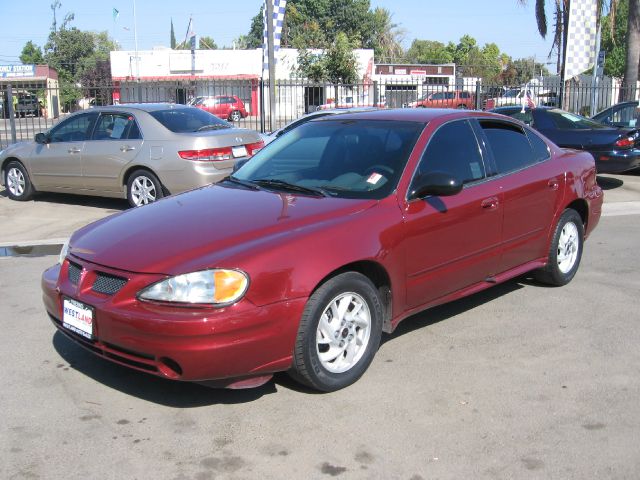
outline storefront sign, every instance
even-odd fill
[[[0,65],[0,78],[16,78],[35,77],[35,65]]]

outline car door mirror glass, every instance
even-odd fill
[[[430,172],[419,177],[409,195],[409,200],[418,199],[422,199],[428,196],[450,196],[458,194],[463,189],[463,183],[453,175],[447,172]]]
[[[35,136],[35,142],[39,144],[47,144],[48,142],[48,138],[46,134],[44,133],[37,133]]]

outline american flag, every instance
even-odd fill
[[[268,64],[268,44],[267,37],[268,33],[267,28],[267,8],[266,1],[273,1],[273,19],[274,45],[274,52],[278,51],[280,47],[282,31],[284,19],[287,0],[265,0],[263,11],[263,77],[265,72],[268,72],[269,65]]]

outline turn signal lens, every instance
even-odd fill
[[[215,269],[185,274],[169,278],[154,284],[139,292],[138,299],[176,303],[220,305],[233,303],[241,299],[246,292],[249,281],[248,276],[243,272],[236,270]]]
[[[179,151],[178,154],[182,159],[194,161],[223,161],[232,159],[232,147],[223,147],[221,148],[217,148],[198,150],[193,150]]]

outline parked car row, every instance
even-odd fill
[[[402,320],[426,308],[468,295],[527,272],[546,284],[563,285],[571,281],[579,268],[585,240],[598,224],[603,200],[591,154],[560,148],[528,126],[504,116],[486,112],[433,109],[402,109],[352,112],[313,118],[280,136],[233,173],[217,183],[106,218],[77,231],[63,249],[58,263],[42,275],[45,307],[54,326],[73,341],[106,360],[161,377],[238,388],[262,385],[276,372],[287,371],[300,382],[322,392],[346,387],[361,378],[375,357],[383,332],[392,332]],[[129,146],[129,136],[150,138],[152,120],[167,115],[167,123],[199,109],[164,106],[98,110],[84,122],[94,138],[102,116],[129,114],[104,134]],[[231,130],[218,126],[204,138],[181,119],[174,142],[185,141],[185,145],[166,153],[189,162],[211,161]],[[234,130],[231,155],[259,143],[255,137]],[[152,140],[144,156],[154,158],[170,147]],[[48,139],[63,135],[66,131],[51,131]],[[54,141],[33,147],[44,149]]]

